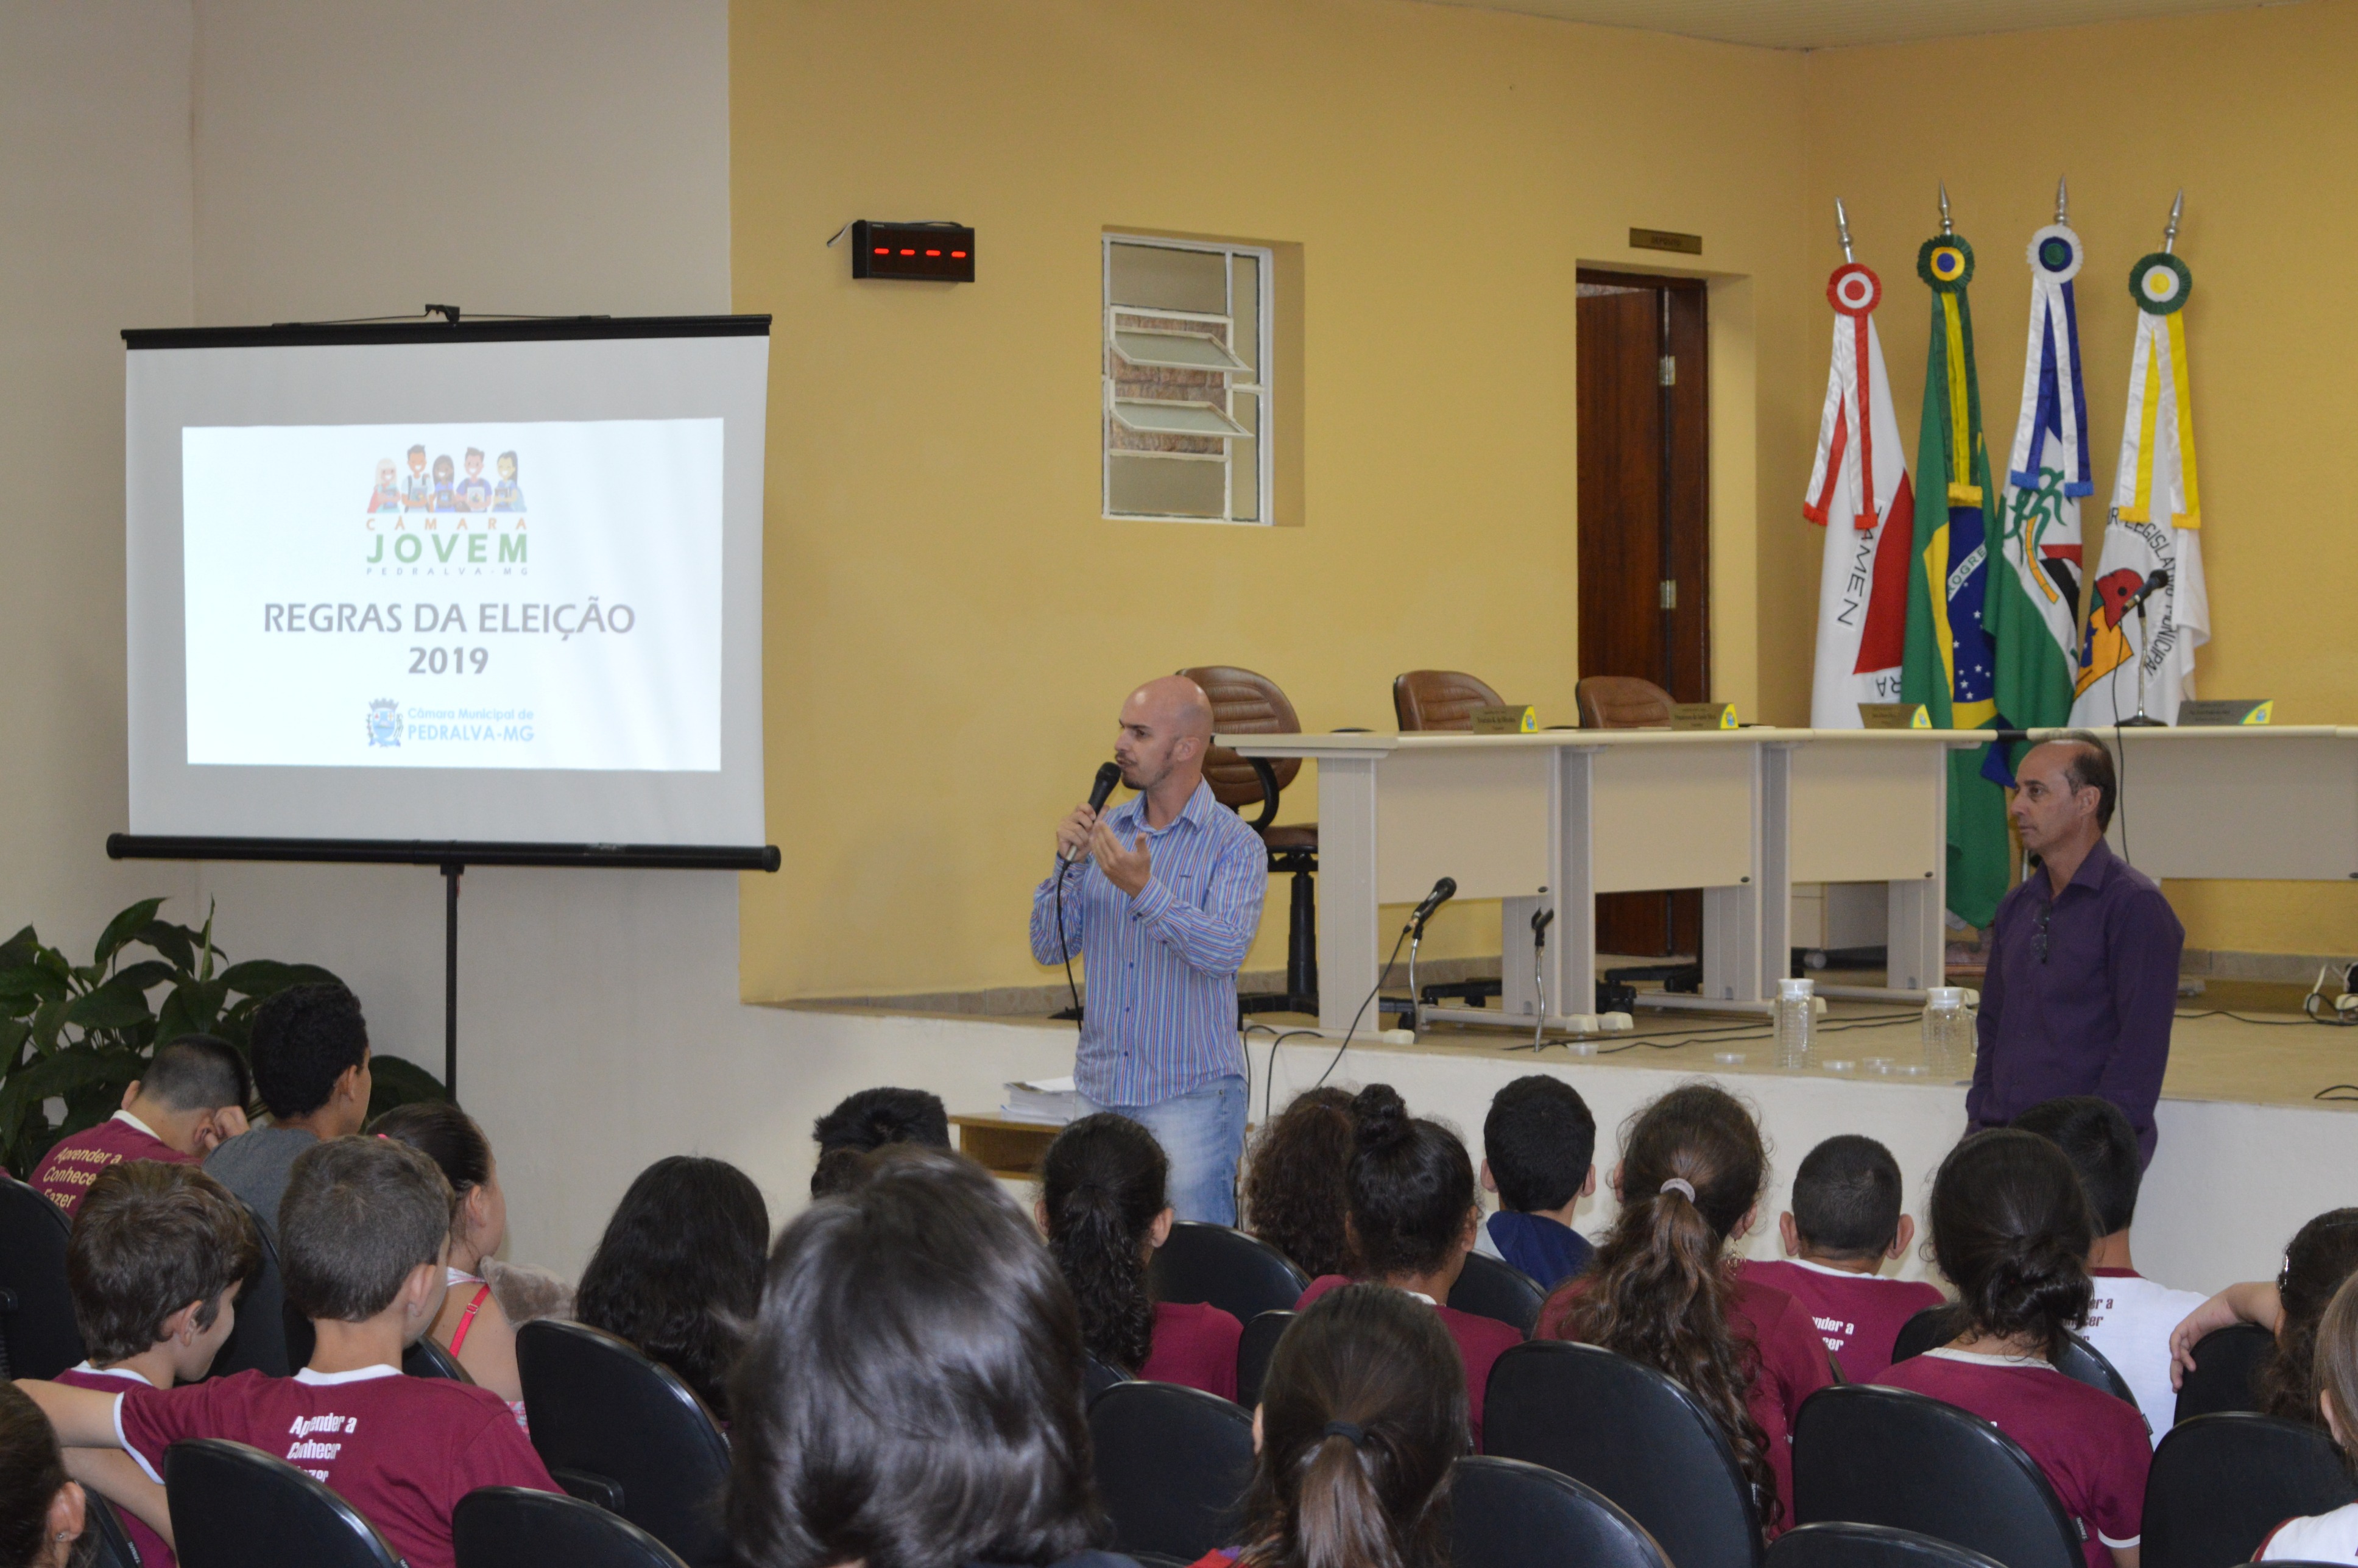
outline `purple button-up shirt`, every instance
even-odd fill
[[[2052,895],[2045,871],[2037,869],[2002,901],[1995,918],[1978,1023],[1979,1051],[1966,1108],[1973,1129],[2001,1126],[2039,1102],[2066,1095],[2098,1095],[2121,1108],[2137,1134],[2141,1165],[2149,1162],[2155,1145],[2154,1110],[2166,1068],[2184,935],[2182,926],[2153,881],[2116,857],[2100,838],[2060,895]]]

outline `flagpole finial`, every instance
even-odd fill
[[[1838,230],[1845,265],[1853,264],[1855,260],[1851,237],[1843,200],[1837,196],[1835,202]]]
[[[2173,254],[2175,240],[2179,232],[2183,208],[2184,193],[2182,188],[2177,193],[2165,231],[2164,254]]]
[[[1953,235],[1950,202],[1944,180],[1940,183],[1939,200],[1941,215],[1941,231],[1943,236]]]
[[[2059,225],[2068,225],[2068,193],[2064,177],[2059,176],[2056,201],[2055,222]]]

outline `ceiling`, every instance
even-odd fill
[[[1768,48],[1807,49],[1895,43],[1963,35],[1996,33],[2244,8],[2249,0],[1439,0],[1553,17]]]

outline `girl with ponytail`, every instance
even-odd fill
[[[1447,1479],[1467,1440],[1465,1390],[1459,1357],[1436,1315],[1396,1289],[1349,1284],[1325,1294],[1288,1326],[1272,1357],[1253,1424],[1257,1463],[1245,1502],[1246,1547],[1205,1557],[1201,1568],[1447,1568]]]
[[[1790,1509],[1790,1423],[1803,1399],[1833,1381],[1830,1358],[1808,1313],[1782,1291],[1738,1274],[1728,1246],[1750,1229],[1767,1173],[1766,1151],[1756,1121],[1741,1102],[1712,1084],[1693,1084],[1673,1090],[1639,1109],[1621,1131],[1622,1159],[1611,1180],[1621,1207],[1585,1273],[1557,1289],[1541,1312],[1539,1335],[1600,1346],[1665,1373],[1694,1396],[1729,1440],[1766,1530],[1773,1535]]]
[[[2083,1261],[2093,1243],[2093,1221],[2073,1168],[2058,1146],[2028,1130],[1996,1129],[1972,1136],[1950,1152],[1935,1179],[1929,1226],[1934,1260],[1958,1291],[1967,1327],[1948,1344],[1893,1366],[1875,1381],[1930,1395],[1995,1422],[2040,1465],[2066,1508],[2082,1525],[2087,1568],[2136,1568],[2143,1502],[2153,1447],[2136,1406],[2065,1377],[2050,1363],[2070,1328],[2085,1318],[2093,1290]]]
[[[1182,1383],[1234,1400],[1240,1324],[1235,1316],[1207,1303],[1156,1303],[1148,1291],[1148,1261],[1169,1236],[1174,1215],[1167,1197],[1168,1160],[1146,1128],[1119,1114],[1098,1113],[1072,1122],[1056,1137],[1044,1158],[1036,1217],[1078,1307],[1084,1347],[1098,1361],[1144,1379]]]
[[[1296,1303],[1298,1311],[1357,1280],[1387,1285],[1426,1303],[1461,1354],[1471,1434],[1479,1447],[1484,1391],[1493,1362],[1524,1337],[1514,1325],[1449,1307],[1445,1303],[1475,1241],[1480,1217],[1472,1162],[1458,1135],[1435,1120],[1410,1117],[1400,1095],[1388,1084],[1365,1087],[1353,1100],[1354,1146],[1348,1171],[1346,1232],[1354,1274],[1319,1276]]]

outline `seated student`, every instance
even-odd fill
[[[1885,1278],[1877,1271],[1883,1262],[1903,1259],[1916,1236],[1913,1218],[1902,1212],[1902,1174],[1888,1150],[1877,1141],[1857,1135],[1840,1135],[1821,1142],[1800,1164],[1793,1183],[1793,1209],[1779,1216],[1779,1232],[1787,1260],[1746,1260],[1739,1265],[1740,1277],[1783,1291],[1811,1314],[1814,1325],[1847,1379],[1870,1381],[1888,1367],[1898,1331],[1916,1312],[1943,1303],[1942,1292],[1930,1283]]]
[[[1277,1568],[1302,1564],[1385,1565],[1389,1568],[1448,1568],[1447,1509],[1434,1506],[1467,1439],[1463,1368],[1438,1320],[1397,1292],[1371,1285],[1352,1285],[1329,1293],[1289,1326],[1272,1356],[1253,1426],[1256,1463],[1245,1502],[1244,1547],[1208,1553],[1195,1568]]]
[[[817,1162],[811,1179],[811,1195],[817,1198],[843,1189],[855,1182],[857,1156],[890,1144],[907,1142],[945,1149],[950,1147],[946,1107],[937,1096],[923,1090],[882,1087],[860,1091],[847,1098],[814,1123],[813,1137],[818,1146]]]
[[[2323,1422],[2346,1458],[2358,1463],[2358,1284],[2346,1280],[2334,1294],[2318,1323],[2315,1358],[2318,1410]],[[2324,1514],[2293,1519],[2276,1528],[2255,1554],[2254,1561],[2293,1561],[2358,1563],[2358,1502]]]
[[[228,1043],[205,1034],[180,1036],[156,1050],[143,1075],[125,1088],[121,1108],[110,1119],[59,1141],[38,1164],[29,1183],[71,1217],[96,1175],[124,1160],[195,1164],[224,1141],[248,1130],[243,1108],[252,1094],[244,1058]]]
[[[1595,1120],[1583,1098],[1569,1085],[1547,1075],[1530,1075],[1513,1080],[1498,1091],[1485,1119],[1481,1186],[1499,1197],[1501,1206],[1477,1230],[1476,1250],[1510,1264],[1549,1289],[1584,1270],[1595,1249],[1570,1226],[1576,1203],[1595,1192]]]
[[[322,1142],[298,1155],[284,1195],[279,1252],[286,1299],[314,1322],[318,1345],[308,1366],[286,1379],[252,1370],[173,1390],[137,1389],[117,1395],[30,1380],[19,1384],[40,1403],[68,1446],[124,1448],[157,1482],[171,1443],[188,1438],[225,1437],[284,1457],[337,1491],[376,1528],[411,1568],[455,1568],[449,1514],[460,1498],[481,1486],[514,1486],[555,1492],[546,1469],[496,1393],[466,1383],[405,1377],[399,1366],[405,1348],[429,1331],[448,1290],[444,1271],[453,1204],[448,1184],[425,1154],[387,1139],[341,1138]]]
[[[766,1206],[758,1188],[739,1168],[717,1159],[676,1155],[655,1162],[633,1181],[616,1209],[579,1283],[575,1309],[579,1321],[614,1334],[675,1371],[723,1422],[730,1420],[727,1379],[760,1298],[763,1261],[771,1233]]]
[[[373,1087],[368,1034],[357,997],[339,984],[319,983],[295,986],[265,1001],[254,1016],[251,1046],[253,1081],[272,1121],[223,1142],[205,1161],[205,1169],[255,1211],[268,1234],[276,1237],[279,1205],[294,1161],[319,1142],[361,1131]]]
[[[1148,1292],[1148,1261],[1169,1237],[1175,1212],[1167,1200],[1168,1159],[1148,1129],[1116,1113],[1098,1113],[1072,1122],[1055,1138],[1044,1160],[1037,1219],[1078,1307],[1085,1349],[1100,1362],[1145,1379],[1186,1384],[1234,1400],[1237,1391],[1237,1350],[1243,1328],[1236,1316],[1208,1303],[1156,1303]]]
[[[2239,1321],[2258,1324],[2276,1335],[2276,1347],[2258,1373],[2263,1411],[2267,1414],[2312,1425],[2322,1423],[2313,1396],[2312,1368],[2318,1325],[2325,1307],[2343,1281],[2358,1271],[2358,1208],[2345,1207],[2325,1212],[2306,1223],[2288,1244],[2277,1280],[2232,1284],[2192,1311],[2170,1334],[2173,1383],[2194,1366],[2193,1348],[2209,1333]]]
[[[2083,1095],[2045,1101],[2018,1115],[2010,1125],[2056,1142],[2072,1166],[2089,1202],[2098,1238],[2087,1260],[2093,1291],[2089,1315],[2080,1332],[2120,1373],[2136,1395],[2156,1447],[2174,1424],[2176,1398],[2171,1374],[2170,1332],[2205,1300],[2199,1292],[2171,1290],[2137,1273],[2131,1253],[2131,1231],[2141,1179],[2136,1136],[2124,1111],[2102,1098]]]
[[[1937,1266],[1957,1288],[1968,1327],[1951,1343],[1891,1367],[1875,1381],[1929,1395],[1993,1422],[2037,1462],[2082,1530],[2087,1568],[2136,1568],[2144,1496],[2153,1450],[2136,1408],[2057,1371],[2048,1359],[2071,1326],[2083,1318],[2093,1292],[2083,1261],[2094,1240],[2093,1222],[2076,1175],[2057,1146],[2030,1132],[2004,1128],[1970,1136],[1949,1153],[1935,1178],[1929,1219]]]
[[[521,1426],[525,1422],[522,1388],[515,1358],[514,1330],[485,1276],[485,1262],[504,1240],[506,1223],[504,1196],[491,1148],[479,1125],[453,1103],[436,1101],[403,1105],[380,1117],[370,1130],[418,1150],[434,1162],[453,1190],[456,1202],[447,1272],[448,1293],[430,1336],[448,1349],[478,1385],[492,1390],[508,1403]]]
[[[1349,1169],[1348,1236],[1357,1278],[1404,1291],[1433,1307],[1463,1357],[1471,1433],[1478,1449],[1487,1379],[1497,1358],[1524,1336],[1511,1325],[1448,1307],[1445,1300],[1463,1269],[1481,1218],[1471,1161],[1456,1133],[1431,1119],[1411,1118],[1399,1094],[1389,1085],[1365,1087],[1355,1099],[1356,1143]],[[1297,1303],[1298,1311],[1353,1281],[1342,1274],[1317,1277]]]
[[[731,1471],[725,1510],[730,1537],[744,1568],[815,1568],[859,1563],[870,1568],[956,1568],[970,1563],[1114,1568],[1130,1561],[1087,1550],[1102,1530],[1091,1478],[1091,1444],[1080,1397],[1084,1352],[1073,1300],[1032,1226],[994,1178],[967,1159],[925,1147],[894,1147],[874,1155],[865,1181],[805,1210],[783,1232],[768,1262],[757,1320],[732,1380]]]
[[[235,1298],[260,1270],[261,1249],[249,1214],[222,1185],[197,1169],[142,1161],[124,1162],[103,1173],[86,1193],[69,1243],[68,1280],[88,1360],[54,1379],[70,1387],[119,1393],[134,1389],[166,1389],[203,1379],[235,1324]],[[135,1516],[124,1519],[127,1533],[146,1568],[172,1568],[176,1558],[165,1539]]]
[[[79,1547],[87,1525],[87,1498],[81,1487],[68,1476],[59,1445],[50,1424],[34,1400],[12,1384],[0,1379],[0,1568],[67,1568],[83,1558]]]
[[[1611,1179],[1622,1207],[1585,1273],[1558,1288],[1541,1312],[1539,1335],[1597,1345],[1664,1372],[1693,1393],[1725,1435],[1753,1493],[1764,1530],[1774,1534],[1790,1512],[1790,1423],[1803,1400],[1833,1380],[1830,1361],[1807,1312],[1786,1292],[1738,1274],[1727,1256],[1729,1244],[1750,1230],[1766,1175],[1766,1153],[1758,1125],[1742,1103],[1712,1084],[1677,1087],[1638,1110],[1622,1132],[1622,1158]]]
[[[1338,1087],[1315,1087],[1293,1098],[1253,1144],[1239,1191],[1249,1232],[1272,1246],[1311,1277],[1350,1272],[1346,1227],[1348,1199],[1348,1172],[1355,1134],[1351,1094]]]

